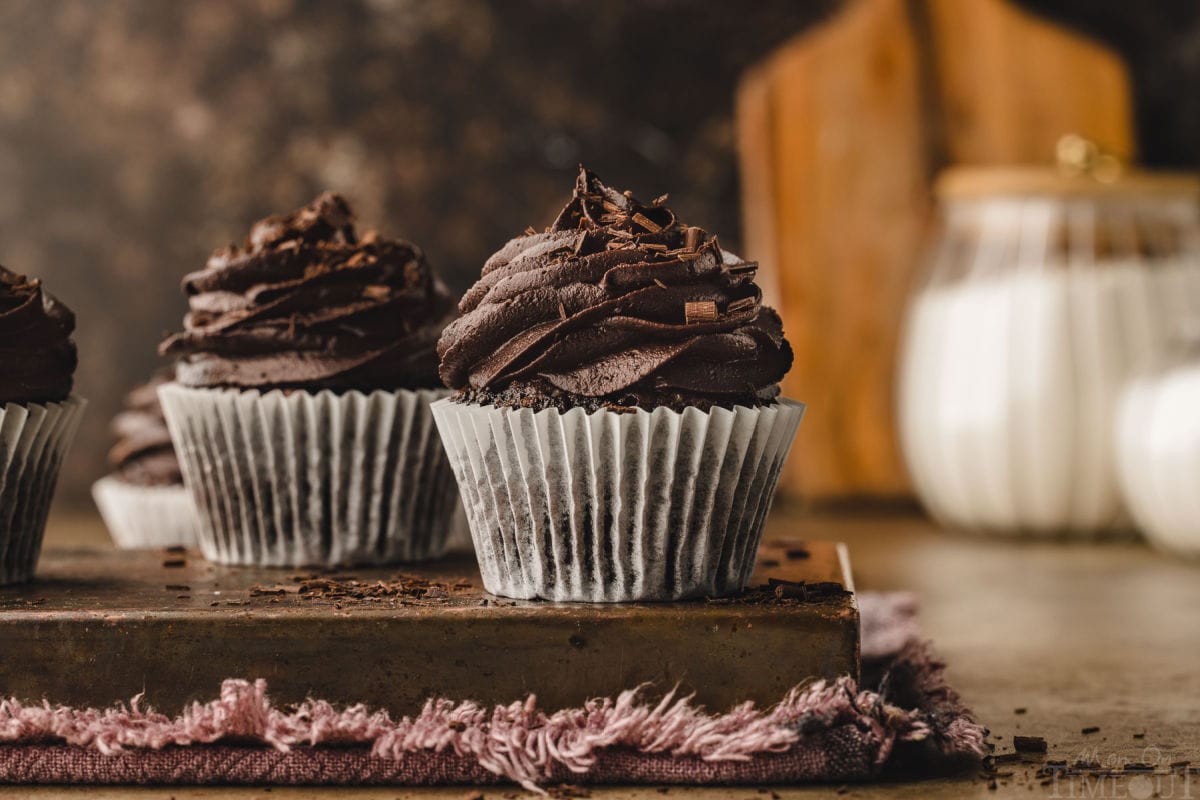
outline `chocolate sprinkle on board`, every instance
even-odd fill
[[[1014,748],[1019,752],[1042,753],[1047,752],[1048,747],[1045,739],[1038,736],[1022,736],[1018,735],[1013,738]]]
[[[1081,729],[1081,734],[1088,735],[1099,732],[1100,730],[1099,726],[1088,726]]]
[[[1012,752],[1014,753],[1009,753],[997,754],[990,757],[994,763],[999,764],[1019,762],[1024,759],[1020,753]]]
[[[818,602],[840,598],[850,594],[840,583],[830,581],[826,582],[800,582],[771,578],[766,585],[748,589],[741,595],[736,598],[738,602],[750,604],[776,604]],[[709,602],[722,602],[711,598]]]
[[[166,568],[181,568],[186,566],[186,560],[182,558],[173,558],[171,559],[167,559],[162,562],[162,566]]]
[[[282,595],[287,593],[289,587],[280,586],[274,587],[252,586],[249,590],[249,596],[253,597],[262,596]],[[295,593],[296,587],[290,587]]]
[[[464,580],[450,582],[434,581],[412,575],[400,574],[390,580],[362,581],[352,576],[293,576],[294,586],[253,587],[250,594],[297,594],[305,599],[358,603],[398,602],[404,605],[445,602],[473,588],[473,584]]]

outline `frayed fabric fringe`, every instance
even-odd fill
[[[394,720],[385,712],[358,706],[340,708],[316,699],[288,711],[272,706],[265,681],[225,680],[218,700],[192,706],[175,718],[153,712],[137,697],[128,705],[102,710],[0,701],[0,742],[24,747],[0,747],[0,783],[112,783],[441,784],[513,781],[531,790],[554,780],[639,783],[774,783],[860,779],[874,776],[898,756],[897,744],[920,743],[923,751],[944,756],[983,755],[985,734],[942,677],[943,667],[924,644],[910,641],[893,657],[879,691],[862,690],[849,678],[800,685],[769,710],[747,703],[715,715],[672,692],[654,703],[644,688],[550,713],[539,708],[535,698],[494,708],[443,699],[429,700],[418,715]],[[888,701],[893,694],[915,702],[905,709]]]

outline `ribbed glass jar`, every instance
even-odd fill
[[[1194,328],[1181,334],[1178,346],[1167,359],[1134,378],[1122,393],[1118,410],[1115,445],[1119,480],[1124,498],[1134,520],[1152,543],[1166,551],[1194,558],[1200,557],[1200,329]]]
[[[1050,535],[1091,534],[1129,526],[1117,483],[1112,431],[1119,392],[1130,377],[1163,352],[1181,321],[1200,312],[1200,180],[1190,175],[1133,174],[1108,183],[1040,168],[950,170],[938,182],[941,224],[927,269],[907,308],[898,372],[898,412],[902,449],[917,492],[935,518],[957,529]]]

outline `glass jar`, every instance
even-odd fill
[[[1115,447],[1120,487],[1130,513],[1148,539],[1163,550],[1190,557],[1200,557],[1200,335],[1200,331],[1193,329],[1181,334],[1179,348],[1161,365],[1154,366],[1132,380],[1123,392],[1118,407]]]
[[[1067,176],[1052,168],[970,168],[947,171],[936,184],[942,223],[927,270],[907,309],[898,370],[898,414],[902,450],[917,493],[936,519],[960,529],[1051,534],[1088,534],[1128,525],[1117,484],[1112,431],[1118,393],[1130,376],[1163,352],[1179,321],[1200,314],[1200,180],[1196,176],[1133,173],[1104,184],[1088,175]]]

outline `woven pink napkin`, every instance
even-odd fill
[[[265,681],[226,680],[217,700],[194,705],[175,718],[153,712],[139,701],[103,710],[0,701],[0,783],[422,785],[515,782],[531,790],[559,780],[582,783],[765,784],[860,780],[878,776],[883,770],[984,754],[984,731],[943,678],[943,665],[918,638],[913,597],[902,594],[862,594],[859,598],[862,618],[864,674],[880,676],[872,689],[859,686],[849,678],[800,684],[771,708],[759,709],[748,703],[715,715],[673,693],[654,699],[643,687],[578,707],[550,712],[538,708],[535,698],[492,708],[446,699],[429,699],[420,715],[398,718],[362,706],[338,707],[316,699],[288,711],[272,706]],[[906,708],[890,698],[906,698]]]

